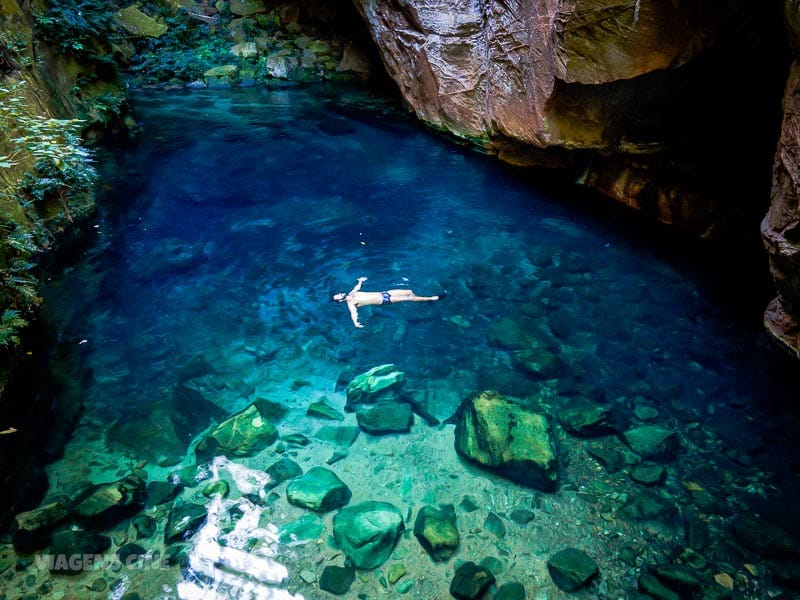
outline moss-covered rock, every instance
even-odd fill
[[[485,391],[476,394],[464,401],[459,409],[455,431],[455,447],[457,452],[479,465],[525,485],[546,491],[553,491],[557,485],[558,461],[550,427],[546,417],[521,406],[494,391]]]
[[[160,38],[168,29],[168,25],[157,21],[144,13],[135,6],[130,6],[117,12],[115,16],[115,20],[121,27],[134,36]]]
[[[551,577],[558,587],[567,592],[572,592],[584,585],[599,574],[599,569],[596,563],[583,551],[573,548],[567,548],[556,553],[548,560],[547,565]]]
[[[354,411],[358,404],[373,404],[384,399],[403,385],[406,375],[393,364],[385,364],[373,368],[364,373],[358,375],[350,381],[346,388],[346,411]]]
[[[428,505],[419,510],[414,526],[414,534],[421,544],[426,550],[434,561],[446,560],[451,557],[459,545],[460,537],[456,522],[455,508],[451,503],[437,506]]]
[[[239,457],[250,456],[262,450],[276,441],[277,437],[277,429],[266,419],[273,407],[267,402],[262,400],[257,400],[243,410],[231,416],[210,432],[196,447],[196,455],[204,460],[216,455],[224,455],[230,457]]]
[[[286,490],[287,500],[292,504],[320,512],[326,512],[346,505],[350,500],[352,494],[348,486],[341,481],[333,471],[322,467],[314,467],[302,476],[295,479],[288,485]]]

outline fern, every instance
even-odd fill
[[[6,309],[0,317],[0,346],[6,348],[20,344],[20,339],[17,332],[27,325],[27,321],[20,315],[18,311],[11,309]]]

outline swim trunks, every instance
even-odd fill
[[[383,291],[381,292],[382,296],[382,304],[390,303],[391,299],[390,295],[388,291]]]

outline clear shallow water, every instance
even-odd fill
[[[547,193],[491,160],[435,138],[380,101],[370,101],[356,91],[313,89],[140,93],[134,98],[143,133],[132,147],[101,156],[108,184],[89,244],[76,261],[51,278],[45,293],[53,326],[65,346],[79,352],[91,385],[85,391],[86,414],[63,458],[49,468],[52,491],[73,493],[88,482],[111,481],[143,460],[150,480],[164,479],[194,457],[177,443],[165,444],[155,425],[175,411],[184,415],[176,439],[185,444],[209,422],[264,397],[289,409],[278,431],[313,436],[321,421],[304,416],[307,405],[321,398],[342,409],[342,384],[371,367],[392,362],[406,373],[406,390],[442,419],[475,390],[496,389],[550,415],[561,461],[558,492],[542,494],[473,468],[454,455],[452,425],[429,426],[418,416],[411,434],[375,437],[362,434],[334,469],[353,490],[354,500],[387,500],[413,515],[423,503],[460,503],[465,494],[477,499],[480,510],[457,512],[463,545],[452,561],[434,565],[410,533],[403,538],[391,560],[406,565],[414,597],[445,597],[457,561],[496,557],[503,564],[497,582],[520,581],[534,598],[560,595],[544,568],[547,558],[565,546],[580,545],[600,564],[601,578],[585,595],[618,597],[635,588],[638,573],[684,547],[687,523],[701,522],[712,540],[705,549],[717,572],[742,573],[742,563],[762,560],[731,549],[730,516],[740,511],[779,506],[790,517],[789,495],[796,485],[790,437],[794,418],[777,410],[793,397],[791,368],[782,365],[760,332],[756,311],[710,259],[673,251],[669,243],[638,234]],[[279,499],[253,501],[252,481],[279,457],[271,448],[254,457],[215,465],[208,474],[233,482],[234,492],[222,503],[208,503],[223,531],[232,507],[249,516],[223,547],[244,551],[245,539],[259,539],[248,566],[220,570],[213,561],[224,533],[206,528],[194,537],[191,567],[106,575],[114,590],[139,590],[143,597],[327,597],[313,580],[327,564],[342,565],[342,557],[328,543],[331,515],[323,516],[324,534],[305,544],[283,544],[275,531],[309,512],[288,505],[281,487]],[[558,411],[583,397],[610,405],[619,429],[651,421],[678,432],[682,453],[668,465],[666,483],[651,490],[630,480],[629,469],[607,470],[587,454],[587,441],[570,436],[558,426]],[[361,308],[362,331],[353,328],[344,306],[330,302],[332,293],[349,290],[362,275],[367,291],[409,286],[420,294],[449,293],[442,302]],[[350,597],[395,597],[398,587],[383,580],[385,569],[359,573]],[[622,511],[633,496],[651,494],[680,509],[641,518]],[[327,462],[332,447],[316,441],[287,450],[306,469]],[[540,348],[550,359],[547,377],[537,376],[519,362],[521,349]],[[507,532],[501,539],[484,527],[489,511],[505,520]],[[509,511],[522,506],[537,514],[525,527],[507,520]],[[773,584],[764,574],[741,584],[760,593]],[[717,505],[700,504],[689,481],[710,493]],[[128,537],[127,522],[119,526],[119,541]],[[183,497],[197,499],[197,489],[186,488]],[[157,535],[147,549],[163,550]]]

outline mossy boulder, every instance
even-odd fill
[[[452,596],[460,600],[475,600],[482,597],[490,585],[495,582],[495,577],[486,567],[478,565],[471,561],[464,563],[457,569],[451,582],[449,591]]]
[[[262,1],[263,0],[230,0],[229,5],[229,9],[232,14],[238,16],[248,16],[260,13],[266,13],[267,9]]]
[[[566,407],[558,413],[559,420],[566,431],[578,437],[593,437],[606,435],[611,432],[610,420],[611,416],[611,409],[607,406],[587,401],[583,401]]]
[[[116,13],[115,18],[116,23],[132,35],[139,37],[149,37],[158,38],[168,31],[168,27],[166,24],[159,22],[145,14],[135,6],[131,6],[121,10]]]
[[[259,399],[241,411],[229,417],[207,435],[196,447],[196,453],[199,459],[206,460],[215,455],[224,455],[230,457],[243,457],[250,456],[264,449],[276,441],[277,437],[277,430],[267,419],[273,409],[272,405],[266,401]]]
[[[419,510],[414,526],[414,534],[419,541],[435,562],[449,559],[456,550],[460,541],[460,537],[456,522],[455,508],[451,503],[437,506],[428,505]]]
[[[314,467],[302,476],[295,479],[287,486],[286,493],[288,501],[292,504],[320,512],[326,512],[346,505],[350,500],[352,494],[348,486],[339,479],[334,472],[323,467]]]
[[[373,368],[366,372],[358,375],[346,386],[346,411],[354,411],[358,404],[372,404],[393,397],[390,392],[394,392],[403,385],[405,378],[404,372],[398,370],[394,364],[385,364]]]
[[[398,539],[404,528],[403,516],[396,507],[386,502],[369,501],[350,507],[346,507],[337,513],[333,521],[333,531],[336,544],[352,562],[355,567],[363,569],[372,569],[380,566],[389,558]]]
[[[481,466],[519,483],[544,491],[553,491],[557,484],[558,462],[550,426],[545,416],[525,408],[494,391],[483,391],[472,396],[463,402],[456,417],[455,448],[458,453]]]
[[[222,86],[228,86],[232,84],[237,80],[239,73],[239,67],[236,65],[227,64],[229,65],[224,65],[213,67],[204,72],[203,76],[206,83],[209,87]]]

